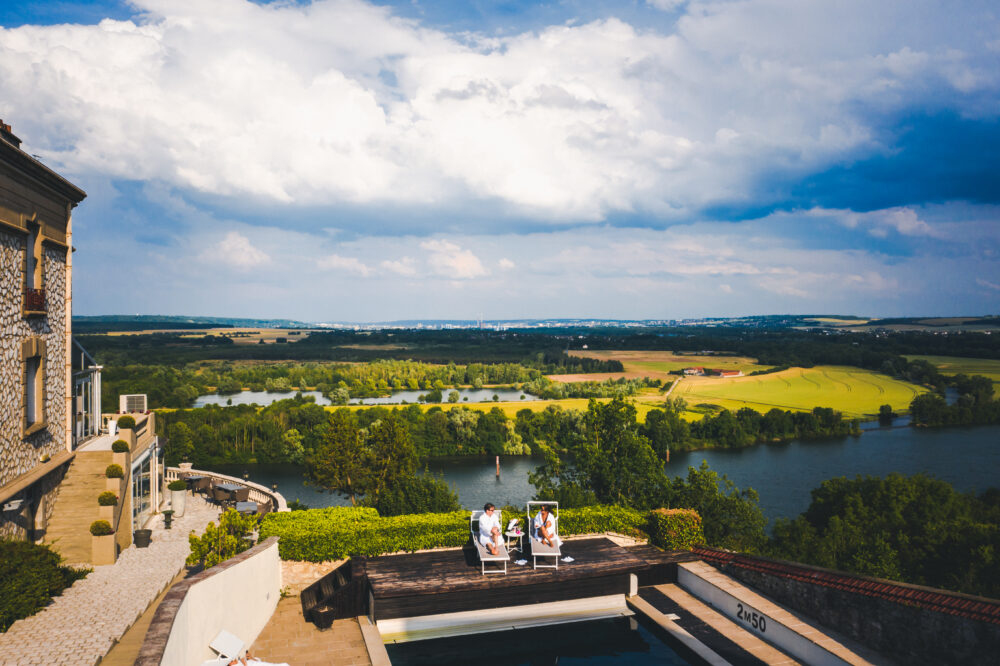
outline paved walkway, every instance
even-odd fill
[[[139,549],[133,546],[123,551],[115,564],[95,567],[93,572],[54,599],[52,604],[35,615],[14,623],[6,633],[0,635],[0,660],[4,665],[65,664],[94,665],[104,656],[182,568],[189,552],[188,535],[192,530],[201,534],[208,522],[217,520],[220,511],[200,498],[188,495],[186,516],[174,519],[171,531],[163,529],[161,515],[149,526],[154,530],[149,548]]]
[[[252,655],[270,663],[286,663],[296,666],[327,666],[334,663],[340,666],[367,666],[371,664],[358,620],[348,619],[336,620],[329,629],[321,630],[304,620],[299,596],[291,596],[280,600],[273,615],[250,649]]]

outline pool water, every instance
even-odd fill
[[[478,634],[386,645],[392,666],[413,666],[422,664],[465,666],[472,664],[514,666],[621,665],[686,665],[690,663],[665,643],[637,617],[620,617],[607,619],[514,630],[487,634]]]

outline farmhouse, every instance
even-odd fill
[[[743,376],[743,372],[740,370],[719,370],[718,373],[720,377],[738,377]]]
[[[701,376],[705,375],[703,367],[690,367],[683,370],[684,375],[693,376]]]

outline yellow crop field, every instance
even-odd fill
[[[611,375],[602,372],[600,379],[605,379],[610,376],[622,376],[634,378],[646,377],[663,379],[674,378],[669,372],[692,367],[702,367],[720,370],[739,370],[747,373],[757,370],[769,369],[774,366],[758,365],[754,358],[737,356],[682,354],[666,351],[594,350],[572,350],[569,355],[584,358],[591,358],[605,360],[618,360],[623,364],[624,372]],[[592,377],[587,375],[577,375],[576,381],[583,381]],[[553,379],[559,381],[560,377],[554,375]],[[594,374],[593,379],[599,378]]]
[[[963,374],[970,375],[980,375],[988,377],[993,381],[995,390],[1000,392],[1000,360],[938,356],[913,355],[905,357],[909,360],[924,360],[935,366],[942,374],[949,375]]]
[[[763,413],[773,408],[806,411],[818,406],[832,408],[852,417],[868,417],[876,415],[881,404],[890,404],[896,412],[905,412],[914,397],[926,391],[924,388],[871,371],[851,367],[819,366],[810,369],[794,368],[772,374],[737,378],[685,377],[674,390],[671,397],[681,397],[692,407],[701,404],[716,405],[734,411],[744,407],[749,407]]]

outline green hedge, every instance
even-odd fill
[[[341,559],[354,555],[374,556],[399,551],[413,551],[433,548],[462,546],[469,541],[469,511],[432,514],[414,514],[381,518],[373,508],[348,508],[344,507],[267,514],[264,518],[259,533],[261,540],[271,536],[279,536],[279,555],[286,560],[320,561]],[[627,508],[607,506],[560,510],[559,533],[563,536],[578,534],[613,532],[641,536],[648,519],[644,513]],[[505,521],[514,516],[506,512],[502,515]]]
[[[48,547],[25,542],[0,540],[0,633],[5,632],[16,620],[30,616],[48,604],[53,596],[57,596],[76,580],[87,575],[90,570],[78,570],[62,565],[60,556]]]
[[[687,550],[693,546],[705,544],[705,537],[703,531],[701,517],[696,511],[689,509],[660,509],[649,512],[647,528],[651,543],[666,550]]]
[[[107,478],[124,478],[124,470],[120,465],[116,464],[112,464],[107,466],[105,473]]]
[[[124,415],[118,418],[117,423],[119,429],[134,429],[136,424],[134,417],[128,415]]]
[[[119,439],[112,443],[112,451],[116,453],[126,453],[130,451],[129,445],[127,441]]]

